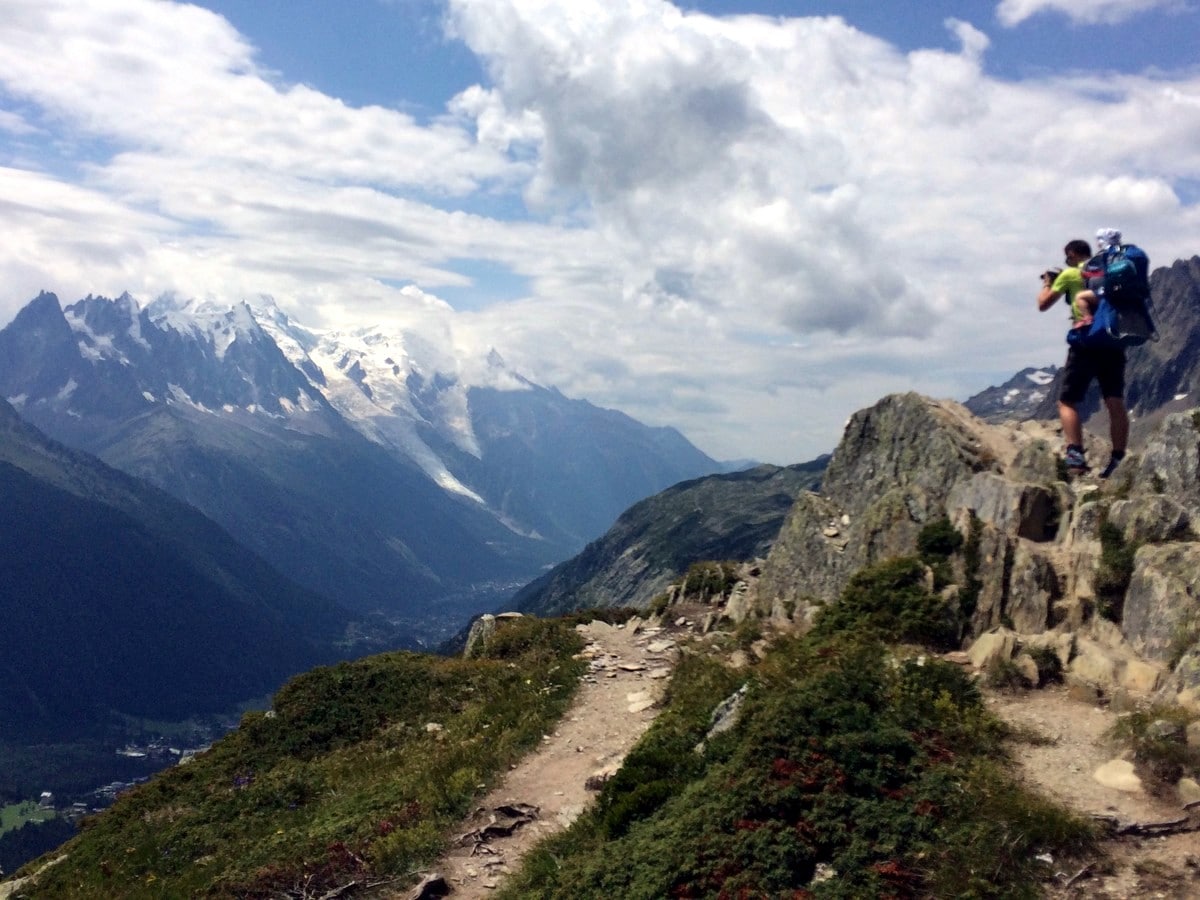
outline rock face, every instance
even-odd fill
[[[823,604],[835,602],[851,576],[863,567],[897,555],[915,555],[923,526],[947,518],[965,540],[952,559],[955,583],[943,592],[950,603],[958,602],[965,626],[964,647],[981,640],[972,657],[1030,662],[1020,654],[1036,647],[1053,648],[1072,680],[1100,694],[1119,691],[1147,694],[1163,689],[1200,708],[1200,550],[1194,523],[1200,520],[1200,411],[1172,414],[1109,483],[1093,478],[1069,483],[1059,480],[1056,452],[1057,436],[1045,424],[993,425],[974,418],[960,405],[907,394],[888,397],[852,418],[831,460],[820,492],[806,492],[798,498],[764,564],[755,593],[724,611],[731,619],[786,615],[803,627]]]
[[[912,552],[918,533],[927,522],[944,515],[949,491],[959,482],[981,472],[998,471],[999,464],[993,451],[982,443],[967,411],[956,404],[933,402],[916,394],[892,395],[852,417],[828,467],[820,494],[805,494],[795,503],[768,557],[759,587],[761,596],[777,596],[788,602],[834,599],[857,569],[888,557]]]
[[[1137,651],[1152,660],[1176,662],[1200,634],[1200,543],[1189,542],[1142,546],[1136,553],[1134,570],[1125,600],[1121,631]]]

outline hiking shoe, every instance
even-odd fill
[[[1106,479],[1110,477],[1121,462],[1123,457],[1112,456],[1104,468],[1099,474],[1099,478]]]
[[[1065,463],[1068,469],[1074,470],[1080,472],[1085,472],[1089,470],[1083,450],[1072,447],[1066,450],[1065,455]]]

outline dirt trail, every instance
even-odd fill
[[[461,838],[429,871],[440,875],[454,900],[489,897],[538,841],[569,826],[596,796],[586,786],[589,779],[612,773],[653,721],[682,642],[694,636],[692,622],[664,628],[635,621],[624,628],[596,622],[580,627],[591,667],[570,710],[538,749],[520,762],[453,833]],[[1106,706],[1074,700],[1063,687],[1012,694],[988,692],[988,707],[1002,719],[1042,738],[1044,742],[1017,744],[1013,751],[1020,777],[1033,789],[1085,815],[1109,816],[1124,824],[1166,822],[1184,815],[1176,800],[1107,786],[1096,779],[1096,770],[1121,755],[1108,736],[1118,716]],[[1105,841],[1102,859],[1080,874],[1080,865],[1057,860],[1058,883],[1047,885],[1047,896],[1061,900],[1200,899],[1200,833],[1154,837],[1127,837]],[[409,889],[390,896],[407,900],[415,894]],[[1075,876],[1071,887],[1061,886]]]
[[[585,677],[573,705],[553,733],[544,737],[542,747],[519,762],[456,833],[464,836],[430,869],[443,877],[455,900],[488,897],[536,842],[565,828],[578,817],[596,794],[585,787],[589,778],[614,773],[627,753],[652,722],[678,654],[675,633],[687,626],[668,629],[634,621],[625,626],[612,626],[597,621],[578,628],[588,645],[584,652],[592,669]],[[411,897],[411,890],[393,896]]]
[[[997,694],[988,696],[989,708],[1003,720],[1031,731],[1046,740],[1047,744],[1019,744],[1013,752],[1026,785],[1084,815],[1109,816],[1126,823],[1158,823],[1177,819],[1184,815],[1181,804],[1173,798],[1154,797],[1145,790],[1122,790],[1104,785],[1094,777],[1097,769],[1119,757],[1120,751],[1107,737],[1118,716],[1108,707],[1074,700],[1060,687],[1011,695]],[[1071,888],[1052,888],[1049,897],[1105,900],[1153,898],[1200,898],[1200,832],[1156,837],[1127,837],[1106,841],[1103,849],[1107,859],[1082,875]],[[1080,872],[1078,865],[1059,879],[1062,884]]]

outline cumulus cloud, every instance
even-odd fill
[[[848,413],[891,389],[958,395],[1019,368],[1059,357],[1063,329],[1032,311],[1037,272],[1056,260],[1063,241],[1112,222],[1152,250],[1157,263],[1190,254],[1200,215],[1185,187],[1200,180],[1200,77],[1184,75],[1058,76],[1002,82],[984,71],[991,40],[975,23],[946,20],[956,47],[905,52],[836,18],[711,17],[652,0],[448,0],[449,26],[485,63],[490,82],[462,92],[431,122],[381,107],[357,108],[264,69],[251,45],[221,17],[192,5],[142,0],[8,0],[0,40],[0,202],[7,228],[0,250],[0,322],[42,287],[64,295],[176,292],[231,300],[268,293],[305,324],[346,326],[391,321],[477,354],[495,346],[510,364],[538,380],[653,422],[678,426],[711,453],[791,462],[831,448]],[[511,273],[523,295],[454,309],[441,298],[473,289],[464,260]],[[1050,5],[1005,2],[997,14],[1018,21]]]
[[[1074,22],[1086,24],[1116,24],[1130,19],[1141,13],[1157,8],[1179,8],[1180,0],[1001,0],[996,11],[997,18],[1004,26],[1013,27],[1040,13],[1055,12],[1063,15]]]

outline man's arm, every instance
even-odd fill
[[[1062,290],[1055,290],[1053,284],[1048,276],[1043,276],[1043,287],[1037,298],[1038,310],[1044,312],[1053,306],[1064,293]]]
[[[1042,277],[1043,287],[1037,298],[1038,310],[1044,312],[1055,304],[1059,298],[1068,293],[1073,294],[1072,286],[1075,290],[1082,289],[1084,284],[1078,269],[1069,267],[1055,275],[1053,272],[1044,273]]]

